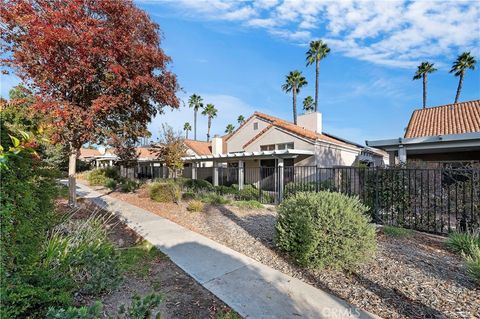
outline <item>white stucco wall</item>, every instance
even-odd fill
[[[227,152],[238,152],[243,151],[243,145],[245,144],[270,124],[262,119],[256,117],[252,117],[246,122],[244,126],[227,140]],[[254,124],[256,121],[258,124],[258,129],[254,131]]]

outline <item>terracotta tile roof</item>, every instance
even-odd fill
[[[189,148],[198,155],[211,155],[212,153],[212,149],[211,144],[210,142],[200,141],[185,139],[185,143],[188,148]]]
[[[147,147],[137,147],[136,149],[138,156],[139,159],[154,159],[157,157],[154,149]]]
[[[85,158],[90,157],[100,156],[100,152],[96,149],[85,148],[81,148],[80,151],[79,158],[81,159]]]
[[[318,140],[327,142],[339,145],[348,146],[358,147],[357,145],[350,143],[345,142],[344,140],[338,139],[324,133],[318,133],[304,128],[299,126],[276,117],[272,116],[260,112],[256,112],[252,115],[262,118],[271,123],[271,126],[275,126],[283,129],[299,136],[312,140]],[[253,138],[244,145],[244,147],[250,144],[259,137],[267,131],[271,127],[269,126],[263,130]]]
[[[423,109],[415,110],[412,115],[405,134],[405,138],[412,138],[417,137],[467,133],[476,132],[480,132],[480,100],[472,100],[474,101],[463,102],[455,104],[451,104]]]

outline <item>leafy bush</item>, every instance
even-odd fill
[[[182,193],[182,199],[186,201],[188,201],[196,198],[196,193],[189,191]]]
[[[188,203],[187,210],[191,212],[199,212],[203,211],[205,206],[203,202],[198,200],[193,200]]]
[[[230,187],[222,185],[218,186],[214,186],[216,187],[214,189],[217,194],[222,195],[234,195],[238,194],[238,189],[235,188],[231,186]]]
[[[308,192],[325,191],[329,190],[330,191],[336,191],[336,188],[334,184],[334,181],[330,180],[324,180],[318,183],[314,182],[290,182],[285,185],[284,196],[287,197],[294,195],[301,192]]]
[[[383,230],[384,234],[385,234],[392,237],[409,237],[413,235],[413,230],[400,227],[391,226],[385,225],[383,228]]]
[[[160,295],[156,294],[151,294],[143,297],[143,298],[137,295],[132,296],[132,301],[129,306],[121,305],[118,310],[115,318],[120,319],[143,319],[160,318],[160,314],[153,315],[153,309],[159,306],[162,299]],[[58,309],[50,308],[45,319],[95,319],[102,318],[102,305],[100,302],[96,301],[92,306],[88,307],[83,306],[78,308],[71,307],[66,310],[62,308]]]
[[[107,178],[105,183],[105,187],[106,187],[113,191],[116,189],[117,183],[114,179],[108,178]]]
[[[209,182],[205,180],[197,179],[189,179],[184,182],[183,187],[189,190],[194,192],[209,191],[213,191],[214,189],[213,185]]]
[[[97,294],[117,286],[122,279],[118,265],[118,255],[114,247],[108,239],[105,224],[108,221],[103,217],[94,214],[90,217],[84,220],[68,220],[54,228],[47,242],[44,250],[43,267],[67,274],[73,279],[78,290],[85,294]]]
[[[96,301],[92,306],[88,307],[83,306],[78,308],[70,307],[66,310],[62,308],[60,309],[50,308],[46,316],[46,319],[96,319],[101,318],[102,306],[100,302]]]
[[[465,263],[467,270],[468,273],[474,281],[475,280],[480,286],[480,246],[476,244],[472,244],[470,248],[468,250],[471,252],[467,255],[465,255]]]
[[[259,209],[263,208],[263,205],[259,202],[254,200],[251,200],[247,201],[237,201],[233,202],[233,205],[241,209]]]
[[[202,202],[209,204],[216,205],[222,205],[230,203],[230,200],[222,196],[215,193],[208,193],[206,194],[205,194],[200,197]]]
[[[259,200],[259,190],[254,187],[255,186],[249,185],[244,185],[243,189],[239,190],[235,197],[236,200]]]
[[[115,180],[119,178],[118,173],[116,169],[112,167],[107,167],[109,168],[105,168],[95,169],[87,173],[86,178],[90,185],[99,186],[104,186],[106,183],[108,178],[109,179],[115,179]]]
[[[140,187],[141,183],[134,180],[126,179],[122,179],[120,183],[120,191],[126,193],[135,191]]]
[[[350,197],[337,193],[323,191],[318,193],[300,193],[283,201],[278,210],[278,218],[276,228],[276,243],[279,248],[287,253],[297,262],[301,265],[316,268],[328,267],[350,269],[372,257],[376,249],[375,230],[374,226],[369,223],[369,219],[364,214],[368,208],[363,205],[358,198]]]
[[[463,253],[467,255],[471,255],[471,249],[475,247],[480,247],[480,235],[477,233],[465,233],[453,232],[449,234],[447,241],[447,246],[453,251],[457,253]]]
[[[180,188],[177,184],[170,182],[156,182],[150,184],[148,188],[150,198],[155,201],[160,202],[178,202],[181,196]]]

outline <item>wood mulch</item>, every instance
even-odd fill
[[[127,273],[120,287],[105,295],[92,297],[77,296],[76,301],[77,305],[88,305],[97,300],[102,301],[105,317],[115,315],[120,305],[129,304],[134,295],[144,296],[153,293],[160,294],[163,299],[155,313],[159,311],[162,318],[201,318],[210,319],[217,318],[217,314],[233,312],[229,307],[197,282],[175,264],[166,256],[159,252],[159,257],[148,261],[148,276],[142,276],[132,273]],[[132,247],[144,240],[117,218],[112,216],[108,212],[100,210],[89,202],[80,200],[80,209],[74,212],[73,218],[86,218],[95,212],[108,215],[109,238],[120,249]],[[71,213],[65,200],[59,200],[57,204],[57,211],[65,213]]]
[[[274,240],[276,213],[274,208],[249,211],[223,205],[207,207],[206,212],[194,213],[186,211],[186,203],[172,204],[157,203],[149,199],[145,191],[141,189],[134,193],[124,193],[114,192],[109,195],[155,213],[210,238],[271,267],[325,290],[363,309],[385,318],[480,318],[480,288],[468,277],[460,256],[451,253],[445,247],[444,238],[416,232],[409,238],[394,238],[384,235],[380,229],[377,237],[378,249],[375,259],[351,273],[326,269],[318,271],[307,270],[296,266],[285,256],[275,249]]]

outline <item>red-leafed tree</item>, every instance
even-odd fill
[[[39,111],[46,112],[53,120],[52,125],[55,129],[54,141],[68,146],[70,151],[69,168],[70,203],[75,206],[75,163],[80,147],[87,142],[100,143],[119,133],[132,138],[144,135],[150,119],[165,107],[178,107],[179,101],[175,94],[178,88],[176,76],[167,69],[170,59],[160,47],[161,40],[159,26],[151,21],[147,14],[136,7],[128,0],[8,0],[0,2],[2,65],[10,67],[30,86],[36,98],[32,106]]]

